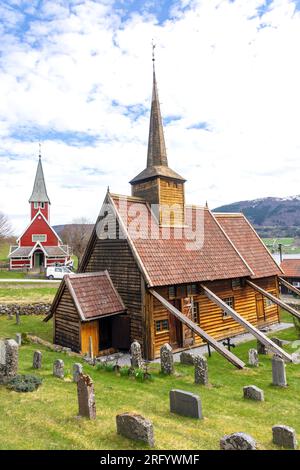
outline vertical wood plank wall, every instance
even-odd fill
[[[139,341],[143,347],[144,341],[144,333],[142,309],[141,275],[128,245],[127,240],[118,239],[119,226],[117,223],[117,239],[106,239],[102,240],[95,236],[90,251],[88,261],[82,272],[96,272],[106,270],[108,271],[115,286],[121,296],[131,320],[131,342],[135,339]]]
[[[234,309],[255,326],[276,323],[279,319],[279,308],[275,305],[265,306],[265,320],[258,322],[256,310],[256,292],[249,285],[232,289],[230,280],[221,281],[207,282],[206,285],[221,298],[234,297]],[[246,330],[230,317],[223,317],[223,311],[211,301],[203,294],[193,296],[195,302],[199,302],[200,326],[209,334],[217,339],[224,338],[238,334]],[[156,332],[154,327],[155,321],[159,320],[168,319],[169,315],[167,310],[163,307],[157,299],[153,298],[153,308],[152,312],[153,322],[153,339],[154,344],[152,349],[153,357],[158,357],[160,353],[160,347],[170,339],[168,330],[159,332]],[[257,284],[266,290],[278,296],[278,287],[276,277],[269,278],[260,279],[254,280]],[[193,346],[196,347],[202,343],[201,338],[191,333],[187,327],[183,325],[183,338],[184,342],[183,347]],[[168,300],[168,287],[164,287],[155,289]],[[185,304],[185,300],[181,298],[181,311],[186,314],[188,310]]]
[[[80,352],[81,343],[80,342],[80,322],[78,314],[72,298],[66,286],[56,309],[54,316],[54,340],[55,344],[59,344],[66,347],[72,348],[73,351]]]
[[[89,338],[92,337],[93,352],[94,356],[99,354],[99,320],[93,320],[95,321],[83,322],[81,324],[81,352],[84,354],[89,353]]]

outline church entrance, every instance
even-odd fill
[[[33,267],[36,269],[38,269],[44,266],[44,253],[40,250],[38,250],[34,252],[33,257]]]

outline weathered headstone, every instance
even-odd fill
[[[36,350],[35,352],[34,350],[33,361],[33,368],[36,369],[40,369],[42,366],[42,355],[41,351]]]
[[[283,425],[276,425],[272,427],[273,441],[274,444],[285,448],[296,449],[297,447],[297,440],[295,431],[293,428]]]
[[[198,384],[207,385],[208,383],[208,368],[207,359],[203,356],[199,355],[195,355],[195,359],[194,362],[195,368],[194,375],[195,383]]]
[[[83,368],[82,364],[78,363],[74,363],[73,366],[73,381],[77,383],[79,379],[79,375],[82,374],[83,374]]]
[[[254,385],[251,385],[243,387],[243,394],[244,398],[253,400],[258,401],[264,401],[264,391],[256,386]]]
[[[60,378],[64,378],[64,364],[63,360],[59,359],[56,359],[53,365],[53,375],[56,377]]]
[[[194,363],[195,354],[194,354],[191,352],[187,351],[183,351],[180,355],[180,361],[182,364],[189,365],[193,365]]]
[[[95,400],[94,385],[92,380],[90,376],[82,374],[80,374],[78,378],[77,385],[77,389],[79,412],[79,416],[85,417],[91,419],[96,419],[96,405]]]
[[[250,366],[257,367],[259,366],[259,362],[258,353],[256,349],[252,348],[253,349],[249,349],[248,354],[248,362]]]
[[[153,426],[152,422],[146,419],[142,416],[134,413],[123,413],[116,416],[117,433],[126,437],[133,440],[140,440],[146,442],[150,447],[154,447],[154,435]]]
[[[272,337],[271,339],[270,337],[271,341],[272,341],[277,345],[282,348],[284,343],[282,340],[276,337]]]
[[[223,436],[220,441],[220,449],[223,450],[255,450],[256,448],[256,442],[251,436],[244,433],[231,433],[233,434]]]
[[[18,345],[14,339],[10,339],[8,340],[0,340],[0,384],[5,384],[11,379],[17,375],[18,369]]]
[[[170,391],[170,411],[173,413],[198,419],[203,419],[201,401],[199,396],[182,390],[174,389]]]
[[[141,346],[138,341],[133,341],[130,348],[131,360],[131,367],[136,368],[142,368],[143,364],[141,348]]]
[[[161,347],[160,352],[161,371],[163,374],[170,375],[174,372],[174,362],[172,350],[171,346],[167,343]]]
[[[283,387],[287,386],[285,364],[284,360],[280,357],[276,355],[274,355],[272,359],[272,381],[273,385],[281,387]]]
[[[18,346],[21,346],[22,344],[22,337],[21,333],[16,333],[16,344],[17,342]]]
[[[265,355],[269,354],[268,353],[268,350],[266,346],[258,340],[257,343],[257,350],[258,354]]]

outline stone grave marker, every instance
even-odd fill
[[[91,419],[96,419],[96,407],[95,398],[94,385],[92,380],[90,376],[82,374],[80,374],[78,378],[77,385],[77,389],[79,412],[79,416],[85,417]]]
[[[130,348],[131,360],[131,367],[134,368],[142,368],[143,366],[142,354],[141,350],[141,346],[139,342],[137,341],[133,341]]]
[[[251,436],[244,433],[239,432],[237,433],[231,433],[233,434],[223,436],[220,441],[220,449],[223,450],[255,450],[256,448],[256,442]]]
[[[182,364],[189,365],[193,365],[194,363],[195,354],[194,354],[191,352],[187,351],[183,351],[180,355],[180,363]]]
[[[256,349],[252,348],[253,349],[249,349],[248,354],[248,362],[250,366],[257,367],[259,366],[259,362],[258,353]]]
[[[11,339],[6,340],[0,340],[0,384],[5,384],[11,379],[17,375],[18,369],[18,345],[15,340]]]
[[[54,376],[62,379],[63,377],[64,379],[64,364],[63,360],[59,359],[58,359],[54,361],[53,368],[53,374]]]
[[[297,447],[297,440],[295,431],[293,428],[283,425],[276,425],[272,427],[273,441],[273,443],[281,447],[285,448],[296,449]]]
[[[78,363],[74,363],[73,366],[73,382],[77,383],[79,379],[80,374],[83,374],[83,368],[82,364]]]
[[[243,387],[243,394],[244,398],[253,400],[258,401],[264,401],[264,391],[256,386],[254,385],[251,385]]]
[[[195,365],[194,375],[195,383],[196,384],[208,385],[208,368],[207,359],[203,356],[199,355],[195,355],[194,365]]]
[[[281,387],[286,387],[287,385],[285,365],[285,363],[283,359],[277,355],[274,355],[272,359],[272,381],[273,385]]]
[[[160,352],[161,371],[163,374],[170,375],[174,372],[174,360],[171,346],[167,343],[161,347]]]
[[[34,350],[33,361],[33,368],[36,369],[40,369],[42,366],[42,355],[41,351],[36,350],[35,352]]]
[[[203,419],[201,401],[199,396],[192,393],[176,389],[170,390],[170,412],[181,415],[198,419]]]
[[[147,419],[140,415],[133,413],[123,413],[116,416],[117,433],[126,437],[133,440],[138,440],[146,442],[150,447],[154,447],[154,434],[153,425],[151,421]]]

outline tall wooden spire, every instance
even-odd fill
[[[132,186],[132,195],[138,197],[143,198],[149,203],[157,206],[155,210],[158,211],[157,207],[159,207],[159,213],[157,216],[161,223],[168,223],[164,221],[169,218],[171,225],[181,225],[184,221],[184,185],[185,179],[169,167],[168,162],[164,134],[162,119],[159,101],[155,67],[154,46],[153,47],[153,83],[149,133],[147,159],[147,167],[133,179],[130,182]]]

